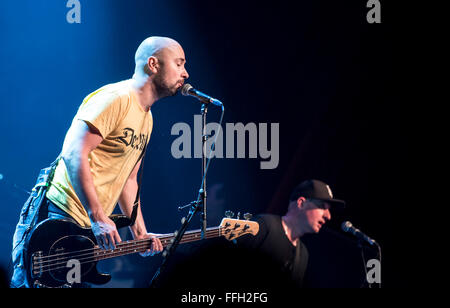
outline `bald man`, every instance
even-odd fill
[[[175,40],[164,37],[149,37],[140,44],[135,55],[135,70],[131,79],[106,85],[86,96],[78,110],[66,135],[61,154],[42,206],[47,210],[46,218],[66,218],[84,227],[91,228],[101,249],[114,249],[121,240],[114,223],[109,217],[118,202],[123,215],[131,216],[138,189],[137,174],[152,131],[153,121],[150,107],[159,99],[176,94],[189,76],[185,68],[186,59],[182,47]],[[14,272],[11,285],[16,287],[27,286],[21,268],[23,243],[24,223],[20,220],[13,239],[13,254]],[[139,202],[135,223],[130,228],[134,239],[153,239],[151,248],[140,255],[144,256],[153,255],[163,250],[161,243],[153,234],[147,231]]]

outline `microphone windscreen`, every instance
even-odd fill
[[[348,232],[349,230],[352,226],[352,224],[348,221],[346,221],[341,224],[341,228],[344,232]]]
[[[189,95],[189,91],[193,88],[190,84],[184,84],[181,89],[181,91],[182,95],[187,96]]]

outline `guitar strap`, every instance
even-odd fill
[[[32,191],[30,197],[28,201],[22,210],[22,215],[27,216],[31,205],[37,198],[38,200],[37,204],[32,204],[36,211],[32,213],[30,221],[29,231],[34,227],[36,220],[38,216],[43,211],[40,211],[42,201],[46,194],[48,188],[53,178],[55,170],[59,161],[62,157],[61,152],[56,159],[51,163],[49,167],[42,169],[39,174],[37,182]],[[146,138],[143,149],[139,158],[136,163],[136,166],[142,158],[140,167],[138,171],[139,175],[138,189],[136,195],[130,219],[130,226],[134,225],[137,215],[139,204],[140,196],[140,192],[142,184],[143,171],[144,161],[148,140],[148,136]]]
[[[44,199],[49,185],[53,178],[55,169],[58,162],[61,156],[59,155],[54,162],[51,163],[49,167],[41,169],[38,176],[36,183],[33,188],[27,200],[22,207],[20,215],[18,224],[16,227],[16,232],[19,225],[27,226],[20,238],[15,242],[13,247],[13,251],[23,242],[30,232],[35,226],[43,214],[42,205]]]
[[[139,205],[140,195],[140,191],[142,183],[144,160],[147,147],[148,136],[145,141],[144,148],[141,154],[136,163],[136,166],[142,158],[141,164],[138,171],[139,175],[138,189],[136,195],[130,219],[130,223],[129,226],[133,226],[135,222],[137,215]],[[47,188],[51,181],[58,162],[61,157],[61,153],[54,162],[46,169],[49,176],[44,178],[40,178],[40,184],[46,188]],[[46,191],[45,189],[44,194],[45,196]]]
[[[138,171],[139,175],[139,179],[137,192],[134,203],[133,208],[130,219],[131,221],[129,226],[133,226],[135,222],[137,215],[139,205],[140,197],[140,190],[142,185],[143,169],[144,164],[145,154],[147,148],[148,136],[145,141],[144,148],[141,154],[139,160],[138,158],[136,165],[141,159],[141,164]]]
[[[29,228],[30,230],[34,227],[36,220],[37,216],[43,212],[40,210],[40,206],[50,184],[53,178],[54,172],[58,163],[61,158],[61,153],[55,160],[55,161],[51,163],[49,167],[42,169],[38,177],[37,182],[32,191],[31,196],[40,201],[33,206],[38,210],[33,214]],[[142,159],[142,161],[138,172],[140,173],[139,178],[137,194],[136,195],[133,208],[130,219],[130,226],[134,225],[137,215],[139,205],[140,195],[140,191],[142,183],[143,171],[144,159],[147,146],[147,138],[144,145],[144,148],[136,164]],[[42,198],[36,198],[38,195]],[[26,210],[28,212],[28,206]]]

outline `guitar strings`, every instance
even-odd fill
[[[40,266],[39,272],[65,268],[65,266],[62,267],[52,268],[51,267],[62,265],[67,263],[65,261],[75,256],[68,256],[71,254],[76,254],[83,251],[88,251],[88,253],[80,254],[78,256],[79,261],[85,261],[79,264],[82,264],[88,262],[96,261],[118,256],[144,251],[149,248],[148,245],[151,241],[150,239],[142,239],[144,240],[131,241],[119,243],[122,247],[107,251],[101,249],[97,246],[79,251],[58,254],[40,257],[40,260],[34,262],[34,266]],[[189,242],[198,240],[198,234],[199,230],[192,230],[185,233],[181,241],[181,243]],[[220,226],[218,227],[208,228],[206,232],[206,237],[213,235],[218,236],[222,235],[221,233],[222,229],[228,229]],[[172,234],[168,235],[155,236],[164,242],[163,246],[167,246],[166,240],[174,236]],[[48,263],[56,260],[57,263],[42,265],[44,263]],[[64,258],[60,258],[61,255],[68,255]],[[48,260],[43,261],[44,257]],[[102,252],[96,254],[94,252]],[[64,260],[64,262],[60,261]],[[47,259],[52,258],[54,259]]]
[[[128,245],[131,243],[124,242],[123,248],[107,251],[101,249],[96,246],[98,248],[91,248],[85,250],[92,250],[92,252],[78,255],[77,260],[82,264],[95,261],[131,253],[144,251],[149,248],[149,244],[152,240],[147,239],[143,240],[139,240],[139,244]],[[33,263],[39,268],[39,272],[43,272],[65,268],[67,262],[64,260],[69,260],[75,257],[73,256],[66,256],[63,258],[56,257],[56,259],[43,261],[38,260]],[[186,233],[182,238],[181,243],[190,242],[198,240],[198,236],[192,232],[190,234]],[[220,230],[215,230],[207,230],[206,235],[207,236],[215,235],[216,234],[220,235]],[[41,263],[55,261],[58,263],[48,264],[43,265]],[[105,253],[95,255],[95,251],[100,251]],[[169,238],[173,236],[165,236],[160,238]],[[163,239],[164,242],[163,247],[168,245]],[[61,267],[57,267],[60,265],[65,265]],[[79,253],[77,252],[70,252],[73,253]]]
[[[49,257],[54,257],[51,259],[43,260],[39,259],[34,262],[42,264],[54,261],[58,261],[70,259],[74,258],[79,259],[85,256],[93,257],[101,257],[108,254],[115,253],[123,251],[127,251],[139,248],[143,245],[147,245],[151,243],[151,239],[144,239],[133,242],[123,242],[118,245],[119,247],[113,250],[104,250],[95,245],[95,248],[84,249],[84,253],[76,255],[79,251],[64,253],[65,254],[74,254],[70,256],[60,257],[64,254],[46,256]],[[207,230],[207,236],[220,232],[220,230]],[[197,238],[196,234],[190,234],[186,233],[183,238]],[[158,237],[164,243],[173,236],[166,236],[162,237]],[[95,255],[96,251],[99,254]]]
[[[74,253],[87,252],[92,252],[92,247],[89,248],[77,251],[72,251],[61,253],[54,254],[40,257],[38,257],[39,259],[40,260],[58,257],[65,255]],[[116,247],[136,244],[140,244],[139,243],[151,241],[151,239],[145,238],[147,239],[135,240],[128,241],[117,243]],[[175,237],[174,234],[161,234],[163,235],[155,236],[155,237],[160,239],[161,240],[166,240]],[[191,231],[186,231],[183,237],[186,236],[190,236],[200,232],[199,230],[189,230]],[[219,231],[224,227],[210,227],[212,228],[207,228],[206,232],[213,231]],[[99,245],[95,245],[94,251],[96,249],[99,251],[105,251],[97,246]]]
[[[143,252],[149,248],[148,244],[141,244],[143,245],[122,250],[122,251],[111,252],[107,252],[103,255],[95,255],[97,256],[92,255],[77,259],[81,264],[105,259],[126,254],[134,253],[139,252]],[[36,273],[43,272],[60,269],[66,268],[66,260],[60,260],[56,260],[55,259],[56,263],[53,262],[44,266],[41,266],[37,268],[33,268]]]
[[[148,249],[148,244],[143,243],[137,247],[131,247],[128,249],[120,251],[107,252],[105,255],[93,256],[92,255],[79,260],[81,264],[90,263],[94,261],[97,261],[109,258],[126,254],[138,252],[142,252]],[[40,268],[38,272],[41,273],[54,270],[62,269],[66,269],[66,262],[60,262],[62,263],[49,264],[45,266]],[[181,242],[182,243],[190,242],[199,240],[196,238],[188,237],[187,239],[183,238]],[[62,264],[64,266],[58,266]],[[59,261],[61,260],[56,260]]]
[[[59,266],[61,267],[52,268],[48,268],[44,270],[40,270],[39,273],[43,273],[49,271],[61,269],[65,269],[68,267],[64,266]],[[79,263],[81,264],[90,263],[98,260],[98,258],[94,258],[91,260],[82,260],[84,261]],[[188,239],[190,240],[183,241],[180,243],[192,242],[197,240],[195,239]],[[108,258],[112,256],[108,256],[106,257],[100,258],[100,260]],[[147,247],[143,246],[144,251]],[[132,251],[134,250],[130,250],[128,251]],[[114,257],[113,255],[112,257]],[[88,257],[87,259],[89,259]],[[141,248],[142,250],[142,247]]]
[[[96,246],[85,249],[76,251],[72,251],[56,254],[55,254],[39,257],[39,261],[46,262],[52,261],[52,259],[58,259],[63,256],[66,255],[81,253],[79,256],[83,256],[83,253],[93,253],[91,252],[102,251],[106,251],[102,249],[97,245]],[[116,244],[117,249],[122,247],[126,247],[132,245],[138,245],[142,243],[152,242],[151,241],[151,239],[147,238],[146,239],[136,240],[121,242]],[[164,240],[169,238],[172,236],[167,236],[163,237],[156,237],[162,240]]]

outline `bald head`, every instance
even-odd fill
[[[157,100],[164,97],[175,95],[181,89],[186,79],[190,76],[185,68],[186,60],[184,51],[180,44],[171,38],[154,36],[146,39],[141,43],[136,52],[135,57],[135,61],[136,65],[133,77],[135,87],[141,89],[146,88],[152,94],[148,94]]]
[[[154,57],[161,61],[164,53],[168,49],[182,49],[179,43],[172,39],[167,37],[152,36],[144,40],[139,46],[136,52],[135,57],[135,65],[136,63],[135,73],[144,73],[148,74],[146,68],[149,57]]]

